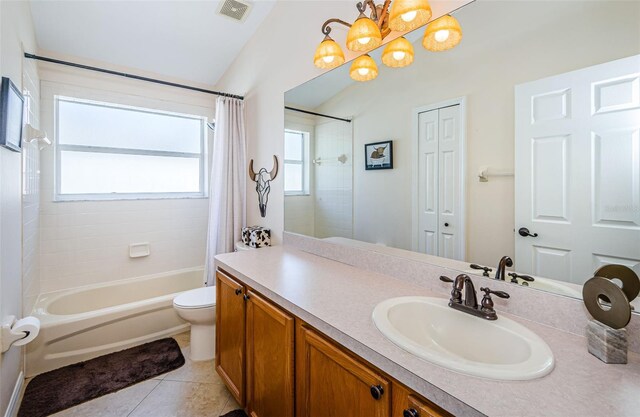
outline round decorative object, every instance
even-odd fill
[[[606,278],[610,280],[619,279],[622,283],[622,290],[625,294],[630,302],[634,300],[640,293],[640,279],[636,273],[630,268],[624,265],[612,264],[603,266],[594,273],[594,276]]]
[[[607,278],[599,277],[593,277],[584,284],[583,289],[583,300],[587,309],[594,319],[614,329],[619,329],[625,327],[629,322],[631,318],[631,308],[629,300],[621,288]]]

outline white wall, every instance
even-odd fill
[[[42,151],[41,186],[41,292],[47,292],[184,268],[204,265],[207,223],[208,199],[175,199],[74,202],[54,202],[54,157],[53,146]],[[42,126],[54,136],[54,95],[60,95],[198,115],[212,118],[215,112],[215,97],[210,95],[80,70],[47,64],[41,66],[42,91],[41,97]],[[144,258],[130,259],[128,249],[130,243],[150,242],[151,255]],[[82,61],[91,65],[104,66],[109,64]],[[75,57],[63,57],[72,61],[81,61]],[[54,55],[44,51],[43,55]]]
[[[0,318],[4,318],[8,315],[22,316],[22,220],[21,173],[22,165],[21,154],[0,147]],[[0,5],[0,71],[2,75],[10,78],[19,88],[23,88],[23,50],[35,50],[36,42],[28,3],[3,1]],[[4,415],[13,391],[23,366],[23,348],[14,347],[0,356],[0,415]]]
[[[469,5],[455,15],[463,28],[464,40],[453,50],[439,55],[423,50],[419,40],[414,46],[416,53],[415,63],[405,69],[392,69],[381,66],[379,78],[371,82],[354,84],[315,110],[326,114],[354,114],[354,238],[411,250],[412,170],[412,109],[463,96],[467,96],[467,207],[467,260],[493,266],[502,255],[514,256],[514,177],[493,177],[486,183],[477,182],[479,166],[487,165],[495,169],[514,171],[514,85],[640,53],[640,2],[499,2],[481,1]],[[365,143],[394,139],[394,170],[370,172],[364,170],[364,155],[360,151]],[[386,198],[380,199],[374,190],[384,191]],[[531,20],[536,22],[535,28],[530,25]]]

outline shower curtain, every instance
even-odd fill
[[[215,274],[214,259],[215,255],[233,251],[235,242],[241,240],[241,230],[246,222],[246,145],[244,111],[244,104],[242,100],[219,96],[216,103],[215,129],[211,167],[207,245],[205,265],[205,279],[208,286],[215,285]]]

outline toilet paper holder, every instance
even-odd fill
[[[30,331],[18,330],[14,329],[14,326],[18,321],[15,316],[11,315],[2,320],[0,332],[0,338],[1,352],[3,353],[9,350],[11,346],[21,346],[26,344],[33,340],[39,334],[39,320],[33,317],[29,319],[35,321],[36,327]]]

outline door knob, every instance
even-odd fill
[[[412,408],[408,409],[405,409],[403,412],[403,417],[420,417],[419,412],[416,410]]]
[[[528,228],[524,227],[523,227],[518,230],[519,235],[523,237],[537,237],[538,235],[537,233],[531,234]]]
[[[383,387],[380,385],[373,385],[370,387],[370,391],[372,396],[375,400],[379,400],[382,396],[384,392],[384,391]]]

